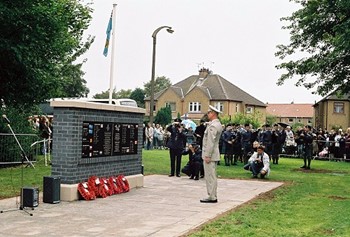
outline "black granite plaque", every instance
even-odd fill
[[[123,155],[132,154],[137,154],[138,138],[138,124],[134,124],[99,122],[95,122],[83,121],[82,144],[82,158]]]

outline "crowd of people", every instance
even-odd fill
[[[220,138],[219,145],[219,150],[224,158],[224,165],[229,166],[236,166],[238,162],[244,163],[246,169],[251,170],[254,178],[258,174],[253,170],[256,157],[261,158],[259,167],[264,170],[261,176],[263,179],[270,171],[270,162],[278,166],[280,154],[284,154],[302,158],[304,162],[301,168],[306,169],[310,169],[312,160],[316,157],[322,157],[339,158],[350,161],[350,127],[345,132],[341,129],[328,131],[314,129],[309,125],[297,128],[294,132],[290,126],[282,126],[285,124],[275,124],[271,125],[267,124],[258,129],[253,129],[250,124],[239,124],[227,123],[223,128]],[[203,163],[195,154],[201,151],[204,132],[208,123],[202,119],[194,132],[190,127],[186,128],[181,124],[181,120],[175,120],[174,123],[163,128],[159,124],[146,126],[144,131],[145,149],[170,149],[171,167],[170,176],[180,176],[181,156],[189,154],[190,157],[189,162],[194,164],[193,170],[195,172],[189,176],[198,181],[199,175],[204,176],[203,168]],[[174,138],[176,141],[176,146],[174,146]]]

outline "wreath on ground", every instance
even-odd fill
[[[116,177],[114,176],[107,178],[99,178],[96,176],[90,176],[87,182],[83,182],[78,184],[78,191],[82,197],[86,200],[93,200],[97,198],[95,197],[100,197],[104,198],[111,195],[116,194],[127,192],[130,190],[129,182],[128,181],[124,176],[125,175],[120,175]]]

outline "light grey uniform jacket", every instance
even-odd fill
[[[203,139],[202,158],[203,159],[206,157],[210,157],[212,162],[213,161],[218,161],[220,160],[219,141],[221,136],[222,130],[222,126],[219,120],[220,119],[214,119],[208,124],[204,133]]]

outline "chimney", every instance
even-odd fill
[[[199,78],[205,78],[209,75],[210,71],[208,68],[201,68],[199,71]]]

